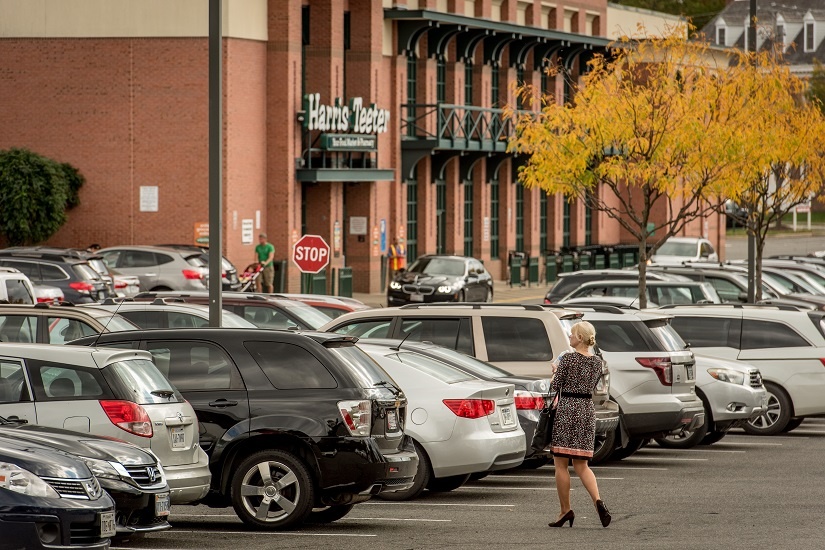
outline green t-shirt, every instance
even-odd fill
[[[259,244],[255,247],[255,251],[257,255],[259,262],[263,263],[265,267],[272,264],[273,262],[264,263],[268,258],[270,253],[274,253],[275,249],[273,244],[267,242],[266,244]]]

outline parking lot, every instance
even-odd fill
[[[821,457],[825,449],[825,419],[808,419],[798,429],[778,437],[754,437],[737,430],[715,445],[687,450],[664,450],[653,443],[625,460],[594,467],[603,497],[613,513],[613,524],[603,530],[582,486],[574,479],[572,501],[576,516],[574,528],[552,529],[545,526],[558,510],[552,467],[513,471],[476,480],[448,494],[425,494],[413,502],[394,503],[374,500],[359,505],[341,521],[321,526],[308,525],[299,531],[274,533],[247,530],[231,510],[179,506],[172,509],[173,530],[113,546],[117,548],[187,549],[352,548],[535,548],[556,546],[587,548],[712,548],[757,546],[763,548],[822,548],[825,542],[822,524]]]

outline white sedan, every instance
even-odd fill
[[[470,474],[517,467],[522,462],[526,451],[525,435],[519,424],[514,399],[514,385],[481,380],[438,360],[407,350],[371,344],[358,345],[383,367],[401,387],[408,399],[405,433],[413,439],[420,459],[414,485],[406,491],[383,494],[379,497],[391,500],[408,500],[416,497],[426,488],[434,492],[448,491],[458,488],[469,478]]]

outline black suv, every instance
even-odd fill
[[[54,286],[61,289],[66,301],[74,303],[91,303],[103,299],[116,296],[112,283],[104,279],[89,263],[87,253],[72,249],[48,247],[12,247],[0,250],[0,266],[18,269],[30,279],[33,284]]]
[[[412,485],[419,459],[403,432],[407,399],[385,371],[354,345],[358,339],[334,334],[250,329],[201,329],[190,329],[133,331],[77,340],[72,344],[145,349],[151,352],[158,367],[194,407],[200,424],[200,445],[209,454],[212,473],[212,490],[205,504],[216,507],[231,505],[246,524],[271,529],[287,529],[305,521],[328,522],[342,518],[355,505],[382,491],[406,490]]]
[[[556,304],[570,293],[586,283],[594,281],[623,280],[638,280],[639,272],[635,269],[603,269],[601,270],[587,270],[560,274],[559,279],[547,293],[544,300],[544,304]],[[657,281],[685,281],[690,279],[676,275],[665,273],[647,271],[646,280]]]

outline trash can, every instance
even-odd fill
[[[604,252],[600,252],[596,254],[595,253],[595,258],[594,269],[599,270],[601,270],[605,268],[605,256]]]
[[[526,264],[526,255],[524,252],[514,251],[508,252],[509,280],[509,285],[512,286],[521,285],[521,274],[522,266]]]
[[[273,280],[273,292],[277,293],[281,293],[285,292],[286,268],[287,260],[282,260],[280,261],[274,261],[273,264],[274,275]]]
[[[532,284],[538,284],[539,280],[539,257],[528,257],[528,282]]]
[[[562,272],[567,273],[574,271],[573,256],[572,254],[563,254],[562,257]]]
[[[558,276],[558,263],[561,261],[558,255],[554,253],[550,254],[549,253],[545,255],[545,283],[551,283],[555,282]]]

